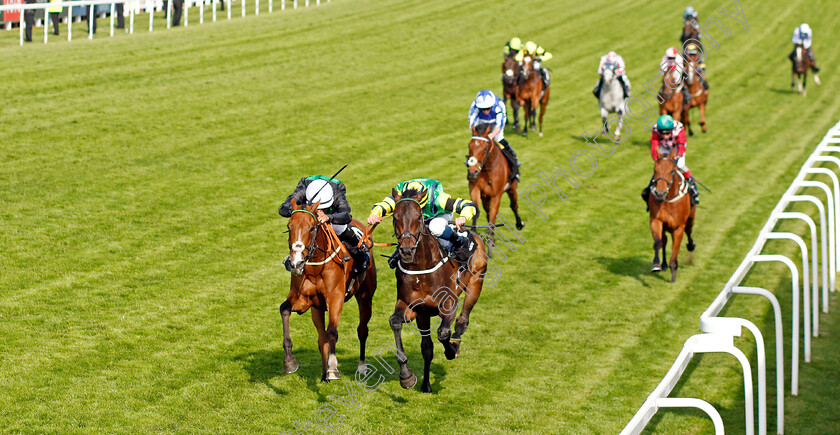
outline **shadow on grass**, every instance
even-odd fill
[[[794,89],[778,88],[769,87],[767,88],[773,92],[781,94],[798,94],[798,91]]]
[[[636,257],[620,258],[597,257],[596,260],[601,264],[605,266],[610,273],[626,276],[633,278],[645,287],[650,287],[642,276],[656,276],[661,280],[670,282],[670,272],[667,268],[663,272],[655,273],[650,272],[651,261],[641,256],[634,256]]]

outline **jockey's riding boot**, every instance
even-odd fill
[[[622,75],[618,77],[618,79],[622,85],[623,94],[623,98],[626,99],[629,97],[630,93],[630,88],[623,75]]]
[[[540,70],[540,71],[544,86],[544,88],[543,92],[545,92],[545,89],[549,87],[550,79],[547,71],[544,68]]]
[[[359,247],[360,237],[351,228],[347,228],[338,238],[344,243],[348,250],[354,261],[353,273],[355,277],[367,269],[370,263],[370,257],[365,244]]]
[[[458,262],[464,263],[468,261],[475,247],[475,242],[469,237],[468,232],[464,231],[459,232],[452,230],[447,240],[452,243],[452,251],[453,255]]]
[[[689,177],[688,182],[689,180],[689,192],[691,196],[691,201],[692,205],[700,204],[699,203],[699,191],[696,185],[695,181],[693,177]]]
[[[388,264],[391,269],[395,269],[397,266],[397,262],[399,261],[399,257],[398,252],[399,248],[397,247],[388,259]]]
[[[510,182],[514,179],[519,179],[519,165],[518,159],[515,152],[506,139],[502,139],[499,144],[503,144],[502,153],[507,161],[511,172],[508,180],[506,181]]]
[[[703,76],[702,79],[702,84],[704,88],[704,90],[708,91],[709,89],[709,85],[707,81]]]
[[[650,187],[648,186],[642,191],[641,196],[645,203],[646,207],[646,211],[649,211],[649,206],[648,202],[650,194]]]
[[[593,88],[593,93],[596,99],[600,99],[600,91],[603,84],[603,77],[602,75],[598,83],[594,89]]]

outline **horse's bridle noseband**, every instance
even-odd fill
[[[654,197],[657,197],[654,192],[658,191],[655,186],[658,181],[661,180],[665,181],[667,184],[665,191],[665,198],[659,201],[668,201],[667,195],[670,190],[674,180],[674,176],[678,168],[677,162],[673,159],[666,157],[657,158],[655,162],[662,160],[670,161],[674,165],[674,169],[672,169],[670,179],[660,177],[653,180],[654,189],[653,189]]]
[[[415,203],[419,209],[419,215],[420,231],[416,234],[410,232],[406,232],[398,235],[396,233],[396,229],[397,221],[395,218],[394,221],[395,237],[397,238],[398,244],[406,237],[410,237],[415,239],[414,245],[412,246],[412,250],[416,250],[418,246],[420,241],[420,237],[423,235],[425,227],[423,220],[422,205],[416,200],[412,198],[403,198],[395,202],[394,210],[396,211],[396,205],[401,202],[408,201]]]

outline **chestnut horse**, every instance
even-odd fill
[[[284,363],[285,373],[295,373],[299,365],[292,353],[292,343],[290,335],[289,319],[292,311],[302,314],[311,308],[313,321],[318,332],[318,343],[322,358],[322,381],[341,379],[335,351],[338,334],[337,329],[344,303],[355,295],[361,317],[357,331],[360,344],[360,356],[359,371],[365,373],[365,346],[368,335],[368,325],[372,312],[372,301],[377,282],[375,268],[372,257],[370,266],[360,277],[348,280],[352,272],[352,258],[339,240],[329,223],[323,225],[316,216],[318,203],[308,206],[300,206],[292,199],[292,212],[288,223],[289,235],[290,262],[292,267],[291,289],[287,298],[280,308],[282,318],[284,339],[283,344],[285,354]],[[363,229],[360,222],[353,220],[351,226]],[[325,312],[329,312],[329,324],[325,329]],[[349,226],[346,231],[353,231]]]
[[[705,120],[705,111],[708,98],[708,93],[702,84],[702,80],[697,69],[698,65],[697,61],[689,57],[687,60],[687,76],[686,84],[691,95],[689,106],[684,109],[683,122],[689,134],[693,136],[693,132],[691,129],[690,116],[690,109],[694,107],[698,107],[700,111],[700,119],[699,123],[704,134],[707,130]]]
[[[529,128],[535,131],[537,108],[540,107],[539,124],[539,135],[543,137],[542,128],[543,118],[549,98],[550,91],[549,87],[543,88],[543,81],[536,61],[533,56],[526,54],[523,58],[521,69],[518,82],[518,96],[519,104],[525,108],[524,119],[525,117],[524,127],[522,131],[523,136],[527,136]]]
[[[518,213],[518,200],[517,189],[519,180],[515,179],[508,184],[510,169],[498,144],[489,135],[492,131],[493,124],[479,124],[474,129],[469,145],[469,154],[466,163],[468,170],[468,179],[471,201],[478,206],[479,200],[487,214],[489,223],[495,225],[503,193],[507,192],[516,221],[517,230],[525,227]],[[491,242],[487,247],[488,254],[490,254],[494,239],[494,231],[492,227],[488,229],[488,235]],[[479,214],[478,211],[473,219],[473,225],[477,225]]]
[[[671,68],[663,77],[663,83],[660,89],[659,94],[660,101],[665,101],[660,103],[660,115],[669,114],[675,119],[682,119],[683,105],[682,87],[684,86],[681,75],[681,70],[678,68]]]
[[[505,104],[509,99],[512,108],[514,121],[512,127],[515,131],[519,131],[519,127],[518,112],[520,107],[520,103],[517,96],[518,84],[518,79],[520,72],[520,68],[519,63],[511,56],[507,56],[502,66],[503,78],[502,76],[503,88],[503,97]]]
[[[393,218],[394,229],[398,243],[398,258],[396,271],[397,291],[397,300],[394,314],[390,318],[390,325],[394,333],[400,372],[400,385],[406,389],[412,388],[418,379],[407,366],[407,357],[404,350],[401,333],[403,323],[410,323],[415,319],[421,336],[421,347],[424,360],[424,375],[421,392],[432,393],[429,376],[434,347],[431,336],[431,317],[438,316],[440,320],[436,338],[443,344],[446,358],[451,360],[459,355],[461,338],[467,329],[470,314],[480,295],[487,266],[483,243],[474,233],[469,234],[478,247],[465,267],[460,267],[441,246],[439,241],[429,232],[423,218],[422,209],[418,201],[423,194],[409,188],[400,196],[396,191],[392,192],[395,203]],[[455,322],[461,292],[465,294],[460,314]],[[454,333],[451,327],[454,320]]]
[[[655,255],[651,271],[658,272],[664,268],[660,265],[659,252],[661,248],[664,262],[666,255],[667,236],[664,232],[670,232],[673,240],[672,252],[669,264],[672,283],[676,280],[678,264],[677,258],[683,234],[688,236],[687,251],[693,251],[695,247],[692,235],[696,206],[691,204],[688,192],[688,182],[674,159],[675,149],[667,157],[659,156],[654,165],[654,184],[647,202],[650,210],[650,227],[654,241],[654,249]]]
[[[700,38],[699,25],[697,21],[693,18],[684,21],[684,28],[680,40],[682,45],[688,40],[694,40],[700,43]]]

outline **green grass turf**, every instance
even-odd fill
[[[3,92],[0,159],[0,429],[13,432],[294,432],[294,421],[314,420],[317,407],[332,403],[343,415],[340,433],[474,432],[618,433],[668,370],[686,338],[700,331],[698,319],[752,245],[769,212],[826,130],[840,118],[836,65],[840,59],[828,36],[840,32],[835,1],[742,1],[750,30],[724,17],[733,34],[709,52],[709,133],[689,139],[688,166],[715,194],[703,193],[696,226],[697,252],[682,252],[678,283],[648,273],[652,243],[639,193],[651,171],[646,132],[635,123],[630,138],[609,157],[598,156],[596,169],[564,202],[555,196],[545,202],[546,222],[522,205],[526,241],[500,265],[502,280],[481,295],[459,359],[446,362],[438,344],[432,368],[432,396],[402,389],[393,374],[375,392],[356,390],[356,410],[330,399],[347,394],[343,382],[321,383],[315,332],[308,314],[291,320],[299,372],[282,374],[282,334],[278,307],[288,292],[289,277],[280,264],[286,253],[285,222],[275,210],[301,176],[351,165],[341,176],[357,218],[401,180],[421,176],[438,177],[452,194],[466,196],[467,108],[479,88],[499,89],[502,44],[513,35],[536,40],[553,53],[553,88],[543,138],[508,136],[523,161],[522,189],[539,181],[535,174],[568,167],[571,153],[586,147],[579,134],[598,128],[597,106],[591,94],[599,56],[612,48],[624,56],[636,91],[654,70],[666,47],[676,45],[682,4],[667,2],[546,2],[537,0],[452,2],[335,0],[331,4],[198,26],[194,9],[190,27],[148,33],[140,15],[135,34],[16,46],[17,32],[0,32]],[[787,433],[830,433],[838,428],[837,386],[840,324],[832,310],[814,344],[814,362],[802,365],[800,397],[786,395]],[[732,357],[706,356],[697,358],[673,395],[706,399],[721,411],[730,433],[743,432],[743,394],[739,369]],[[813,26],[824,85],[803,98],[788,91],[791,29],[805,20]],[[395,299],[393,274],[381,263],[368,349],[394,340],[387,322]],[[708,433],[713,427],[701,413],[662,411],[650,425],[657,433]],[[350,302],[341,320],[338,359],[345,379],[350,379],[358,356],[355,303]],[[782,301],[789,341],[789,279],[782,266],[758,266],[745,283],[773,288]],[[768,345],[774,339],[766,301],[737,296],[724,314],[747,317],[762,326]],[[419,338],[405,334],[410,368],[422,372]],[[705,0],[693,4],[705,18],[728,1]],[[769,379],[769,430],[775,430],[774,376]],[[773,242],[766,251],[797,254],[791,243]],[[787,222],[780,227],[806,234],[802,226]],[[751,339],[736,340],[752,356]]]

